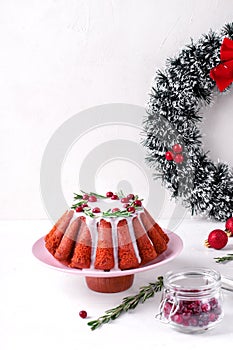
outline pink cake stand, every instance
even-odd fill
[[[114,293],[126,290],[132,286],[134,279],[134,275],[137,273],[146,271],[157,268],[164,264],[169,262],[179,255],[183,248],[183,243],[180,237],[176,234],[168,230],[163,230],[168,234],[169,238],[168,247],[166,251],[149,263],[139,268],[128,270],[115,270],[107,272],[98,270],[80,269],[71,268],[62,264],[49,253],[45,246],[44,237],[42,237],[33,244],[32,251],[33,255],[41,262],[47,266],[63,272],[84,276],[88,287],[90,289],[97,292],[108,293]]]

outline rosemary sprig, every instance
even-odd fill
[[[218,257],[214,258],[217,264],[218,263],[227,263],[229,261],[233,260],[233,254],[229,254],[231,253],[227,254],[226,256]]]
[[[96,192],[91,192],[89,193],[82,190],[79,190],[84,194],[86,194],[90,196],[95,196],[97,198],[105,199],[108,197],[95,193]]]
[[[107,211],[102,213],[102,216],[105,217],[113,217],[111,218],[118,217],[127,217],[131,216],[131,213],[126,210],[124,210],[120,211],[120,210],[115,212],[111,212],[111,210],[109,210]]]
[[[163,276],[158,276],[157,281],[153,283],[149,283],[149,285],[141,287],[138,294],[130,296],[123,298],[122,303],[116,307],[111,309],[107,310],[104,315],[99,317],[98,319],[88,322],[88,326],[90,326],[91,330],[95,330],[103,324],[110,322],[112,320],[114,320],[120,316],[123,312],[127,312],[129,310],[135,309],[139,302],[143,303],[148,299],[154,296],[154,294],[162,290],[163,284]]]
[[[120,191],[115,194],[117,194],[119,198],[124,198],[125,196],[122,190],[120,190]]]
[[[92,211],[90,210],[92,209],[87,207],[86,209],[86,206],[83,210],[86,215],[91,217],[92,218],[96,217]]]
[[[74,203],[71,207],[71,209],[75,209],[85,203],[87,203],[87,200],[81,200],[81,201]]]

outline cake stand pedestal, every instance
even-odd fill
[[[134,274],[129,274],[131,275],[126,275],[114,277],[85,277],[86,283],[89,289],[90,289],[97,292],[106,293],[115,293],[127,290],[128,289],[132,286],[134,279]]]

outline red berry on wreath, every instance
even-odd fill
[[[172,152],[171,151],[167,151],[165,154],[165,156],[166,160],[170,161],[173,160],[173,156],[174,157]]]
[[[218,229],[214,229],[216,230],[211,231],[209,235],[207,240],[205,242],[205,246],[209,248],[220,249],[221,249],[226,246],[226,245],[228,241],[228,237],[225,231]]]
[[[181,145],[179,144],[175,144],[174,146],[173,144],[172,150],[176,153],[181,153],[183,149]]]
[[[174,157],[174,161],[178,164],[182,163],[184,159],[183,155],[179,153],[180,154],[176,154]]]
[[[227,220],[225,225],[226,231],[225,231],[229,237],[232,236],[233,236],[233,217],[232,217]]]

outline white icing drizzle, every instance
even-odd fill
[[[109,221],[111,224],[112,230],[112,234],[113,250],[114,260],[115,264],[113,269],[111,270],[120,270],[118,266],[118,248],[117,231],[117,224],[119,221],[119,220],[115,218],[112,220],[106,220]]]
[[[91,251],[91,262],[90,269],[94,269],[95,258],[96,254],[98,238],[98,234],[97,225],[96,219],[88,220],[87,219],[87,218],[86,217],[86,222],[88,227],[91,235],[92,248]]]
[[[132,221],[134,217],[138,217],[139,221],[144,229],[144,226],[140,217],[140,213],[144,212],[144,210],[137,211],[133,216],[126,217],[110,218],[98,216],[96,218],[92,218],[84,214],[84,212],[78,212],[74,211],[74,214],[71,220],[69,225],[78,217],[84,217],[85,219],[91,235],[92,246],[91,257],[91,264],[90,269],[94,269],[94,265],[98,241],[98,231],[97,226],[101,219],[103,219],[107,222],[110,222],[112,229],[112,233],[113,251],[115,266],[111,271],[120,270],[118,266],[118,249],[117,226],[121,220],[126,219],[128,226],[129,231],[135,254],[137,258],[139,263],[141,262],[141,258],[139,254],[139,250],[137,246],[136,238],[133,227]],[[88,268],[83,270],[89,270]]]
[[[138,246],[137,245],[136,238],[133,227],[133,222],[132,224],[133,217],[129,217],[127,221],[128,226],[131,239],[132,245],[133,243],[134,251],[135,253],[139,263],[141,262],[141,258],[139,254]]]

